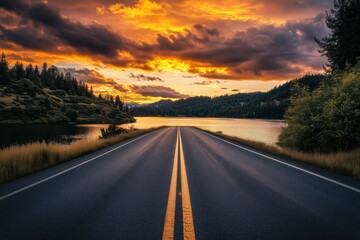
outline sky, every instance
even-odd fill
[[[194,96],[217,96],[243,92],[266,91],[282,83],[309,73],[322,73],[326,59],[318,54],[314,37],[321,38],[329,33],[325,23],[325,14],[332,6],[333,2],[329,0],[206,0],[199,1],[183,0],[47,0],[0,0],[0,50],[5,53],[10,64],[20,61],[26,65],[30,63],[41,66],[43,62],[58,66],[63,72],[69,72],[79,80],[85,81],[92,85],[96,93],[107,93],[119,96],[126,102],[149,103],[164,99],[174,100]]]

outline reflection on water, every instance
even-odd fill
[[[88,129],[85,127],[74,125],[17,125],[15,126],[0,126],[1,137],[0,138],[0,147],[3,147],[16,144],[20,145],[25,144],[31,142],[43,141],[48,142],[52,141],[55,142],[65,143],[69,143],[82,138],[88,133]]]
[[[254,140],[270,144],[275,145],[281,132],[282,127],[286,124],[283,120],[274,120],[252,119],[242,119],[220,118],[192,118],[148,117],[138,117],[136,123],[125,124],[122,126],[128,127],[133,125],[137,128],[147,128],[165,125],[170,126],[194,126],[215,132],[220,131],[225,134],[242,138]]]
[[[147,128],[165,125],[170,126],[195,126],[212,131],[220,131],[226,134],[264,142],[270,144],[275,144],[281,131],[284,121],[245,119],[204,118],[177,118],[155,117],[138,117],[136,123],[125,124],[121,126],[127,128],[133,126],[136,128]],[[43,141],[49,142],[52,141],[67,144],[80,139],[84,139],[91,141],[98,139],[100,132],[100,128],[106,128],[108,124],[87,124],[83,125],[50,125],[24,126],[20,125],[14,126],[0,126],[0,148],[16,144],[25,144],[30,142]]]

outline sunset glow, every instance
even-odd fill
[[[216,96],[241,92],[266,91],[286,81],[302,76],[307,73],[320,73],[327,60],[318,54],[314,37],[321,37],[328,33],[325,23],[325,11],[331,8],[333,2],[327,0],[255,1],[226,0],[222,1],[208,0],[204,1],[114,0],[86,0],[82,1],[62,0],[29,0],[1,0],[0,5],[0,50],[6,53],[10,66],[19,60],[26,65],[30,63],[40,65],[45,61],[50,65],[56,65],[64,71],[69,71],[78,79],[93,85],[96,94],[101,93],[118,94],[127,102],[148,103],[163,99],[176,99],[199,95]]]

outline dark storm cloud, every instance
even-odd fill
[[[199,24],[195,24],[191,30],[185,29],[184,33],[176,32],[168,36],[164,36],[158,33],[157,39],[157,43],[151,46],[144,44],[144,49],[156,49],[164,51],[169,51],[178,52],[190,49],[190,48],[194,48],[197,46],[206,44],[210,42],[215,38],[217,38],[220,33],[217,29],[213,28],[208,28],[205,26]]]
[[[114,79],[108,78],[107,78],[95,70],[86,68],[81,69],[69,68],[62,68],[59,70],[65,73],[69,73],[78,80],[84,81],[84,82],[92,84],[97,84],[108,85],[113,86],[115,90],[116,89],[123,92],[127,92],[128,90],[121,84],[117,83]]]
[[[26,27],[29,31],[37,32],[42,31],[41,42],[47,41],[50,45],[54,37],[64,45],[68,45],[80,52],[85,53],[89,53],[103,55],[112,57],[117,55],[117,50],[125,48],[125,41],[118,35],[108,30],[103,26],[96,24],[88,25],[84,25],[79,22],[74,22],[61,16],[58,10],[44,3],[37,3],[29,4],[24,1],[18,0],[0,0],[0,7],[10,12],[15,13],[23,18],[23,22],[27,22]],[[1,34],[3,38],[10,40],[26,48],[39,49],[33,41],[27,44],[16,37],[16,32],[22,29],[3,29]]]
[[[15,15],[0,8],[0,24],[3,25],[12,25],[17,24],[18,20],[18,17]]]
[[[324,14],[321,14],[312,19],[307,19],[299,21],[290,21],[281,26],[265,25],[249,28],[243,31],[236,32],[232,37],[227,38],[223,38],[217,30],[210,30],[202,26],[195,25],[192,31],[188,30],[186,35],[178,33],[170,35],[169,37],[161,36],[162,40],[154,46],[159,54],[169,55],[169,51],[175,56],[179,58],[196,62],[209,64],[219,67],[228,67],[232,73],[226,76],[222,76],[214,72],[200,73],[200,75],[213,78],[237,78],[244,73],[251,72],[257,76],[262,76],[264,71],[278,73],[284,72],[289,73],[300,73],[302,70],[298,65],[308,66],[319,69],[323,63],[323,59],[317,58],[318,61],[314,60],[317,55],[317,46],[313,38],[326,35],[328,32],[324,19]],[[201,29],[201,39],[204,41],[198,41],[199,29]],[[177,42],[181,42],[180,47],[178,46]],[[196,68],[191,71],[196,73]]]
[[[132,73],[130,73],[129,78],[134,79],[136,79],[138,81],[157,81],[164,82],[161,78],[157,77],[148,76],[141,74],[136,74],[136,75]]]
[[[0,39],[18,44],[28,49],[49,51],[53,50],[62,45],[58,38],[50,35],[45,34],[37,29],[29,28],[25,26],[21,26],[16,28],[12,28],[6,29],[0,25]]]
[[[141,96],[150,97],[155,97],[170,98],[174,98],[178,99],[182,98],[186,98],[189,96],[178,92],[171,88],[162,86],[149,85],[145,86],[141,86],[133,85],[132,88],[133,92],[136,93],[143,95]]]

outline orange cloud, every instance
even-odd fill
[[[231,80],[285,80],[298,77],[305,73],[322,71],[322,66],[326,61],[317,54],[317,46],[313,39],[327,34],[323,12],[331,7],[332,3],[327,0],[309,0],[293,1],[275,0],[271,1],[261,0],[226,0],[222,1],[214,0],[195,1],[133,0],[116,1],[94,0],[75,1],[53,0],[46,3],[40,1],[10,0],[0,0],[0,48],[5,51],[12,62],[18,60],[40,65],[44,61],[53,64],[65,62],[69,67],[78,65],[90,69],[98,68],[122,71],[135,72],[141,81],[149,76],[158,76],[161,80],[163,75],[170,73],[174,75],[179,74],[181,80],[172,86],[166,80],[160,83],[172,89],[177,89],[181,81],[205,83],[192,85],[192,88],[201,87],[218,79]],[[114,76],[114,82],[108,81],[96,83],[100,90],[116,92],[116,84],[124,85],[123,93],[130,99],[147,100],[162,98],[158,96],[145,96],[133,91],[130,83],[125,84],[123,80]],[[92,81],[90,77],[107,78],[107,76],[98,76],[93,72],[89,75],[81,75],[82,78]],[[185,95],[196,94],[187,89]],[[190,75],[195,79],[181,78]],[[230,89],[238,89],[235,85]],[[140,73],[135,71],[144,70]]]
[[[128,7],[125,5],[121,3],[117,3],[110,6],[109,5],[109,9],[112,13],[117,14],[123,14],[127,17],[130,18],[134,18],[150,16],[154,16],[165,15],[165,13],[161,5],[160,5],[154,1],[153,3],[151,0],[139,0],[139,2],[132,7]]]

